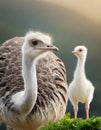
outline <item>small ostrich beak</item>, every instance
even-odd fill
[[[73,51],[71,52],[75,55],[78,55],[78,51]]]

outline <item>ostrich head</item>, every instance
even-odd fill
[[[32,32],[28,32],[25,37],[25,41],[22,48],[22,53],[26,56],[30,56],[28,57],[34,58],[38,57],[40,55],[41,57],[41,55],[46,53],[48,51],[55,51],[53,50],[57,51],[59,49],[52,44],[52,40],[51,37],[45,34],[38,32],[34,32],[30,31]]]
[[[87,54],[87,48],[84,46],[76,46],[74,49],[74,51],[72,51],[73,54],[77,56],[77,57],[81,59],[85,59]]]

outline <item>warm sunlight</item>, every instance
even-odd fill
[[[79,129],[77,130],[86,129],[101,130],[101,0],[1,0],[0,3],[0,124],[0,130],[54,130],[58,130]],[[44,127],[46,125],[45,129],[40,127]]]
[[[50,2],[56,4],[58,4],[65,7],[70,8],[74,10],[79,12],[80,13],[81,13],[87,17],[97,22],[100,22],[101,24],[101,0],[54,0],[56,1],[52,0],[41,0],[39,1]]]

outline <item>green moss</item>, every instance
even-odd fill
[[[62,119],[57,122],[49,122],[49,124],[44,127],[43,127],[38,130],[101,130],[101,117],[96,117],[94,116],[89,119],[85,120],[87,119],[78,118],[76,119],[70,118],[70,114],[66,114],[63,119]]]

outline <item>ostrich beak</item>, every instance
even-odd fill
[[[56,46],[50,45],[45,46],[47,47],[40,47],[36,48],[44,51],[58,51],[59,50]]]
[[[78,55],[78,51],[73,51],[71,52],[75,55]]]
[[[46,49],[49,50],[56,51],[60,50],[55,46],[50,46],[48,45]]]

